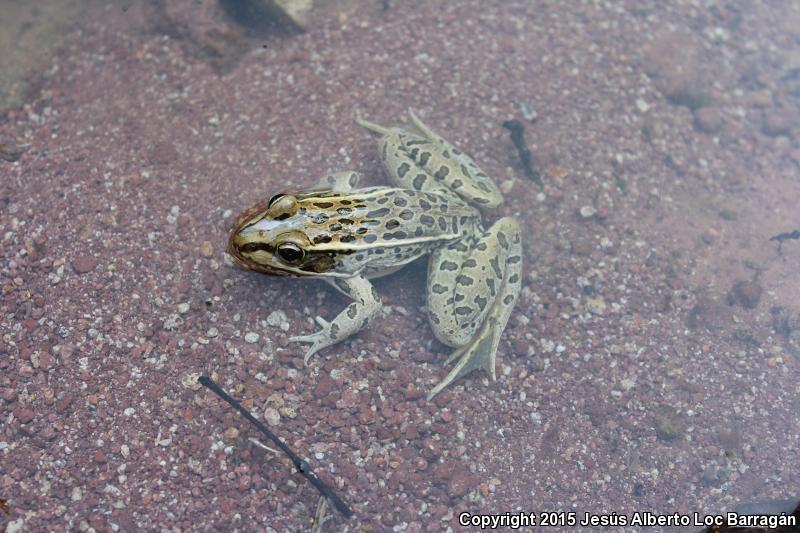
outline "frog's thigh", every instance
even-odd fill
[[[323,177],[317,182],[317,188],[330,189],[336,192],[349,192],[355,188],[356,188],[361,177],[359,173],[354,171],[346,171],[329,174]]]
[[[518,222],[511,218],[504,218],[499,220],[471,245],[461,241],[433,253],[429,266],[428,301],[431,326],[440,341],[454,347],[464,346],[474,338],[477,331],[487,319],[489,312],[496,321],[493,327],[502,331],[508,319],[520,287],[521,261],[521,248]]]

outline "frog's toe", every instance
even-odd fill
[[[385,136],[391,134],[390,129],[371,122],[357,117],[353,120],[360,126],[364,128],[380,135]]]
[[[493,381],[496,379],[495,367],[497,346],[493,334],[489,333],[478,336],[475,341],[457,349],[450,356],[447,361],[449,363],[457,359],[458,361],[445,378],[441,381],[429,392],[427,399],[430,400],[454,381],[475,369],[482,368],[488,373]]]
[[[334,343],[327,331],[327,330],[324,326],[323,329],[314,333],[306,335],[293,336],[288,339],[291,342],[310,343],[311,345],[306,352],[304,356],[304,364],[308,365],[308,362],[312,356],[322,349]]]

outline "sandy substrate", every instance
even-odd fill
[[[22,108],[0,111],[0,142],[29,145],[18,162],[0,160],[0,285],[0,496],[10,504],[0,523],[27,530],[300,531],[310,528],[318,496],[284,458],[266,455],[247,441],[257,434],[233,411],[194,381],[208,373],[266,422],[351,504],[356,515],[347,521],[332,512],[326,531],[458,531],[458,513],[601,512],[715,513],[747,504],[762,510],[800,496],[800,277],[800,240],[768,241],[775,234],[800,229],[800,121],[800,8],[796,2],[721,2],[704,9],[691,2],[392,1],[386,11],[380,1],[323,2],[306,34],[246,38],[194,2],[177,2],[159,23],[137,7],[100,9],[67,38],[41,76],[38,96]],[[423,262],[375,282],[387,310],[383,321],[302,366],[302,348],[287,342],[289,335],[313,331],[312,316],[333,317],[348,302],[321,282],[262,277],[226,266],[223,255],[228,229],[238,211],[258,197],[310,186],[325,172],[352,168],[364,172],[370,185],[384,182],[373,139],[351,121],[357,114],[381,123],[401,122],[408,107],[472,155],[506,192],[506,203],[486,218],[515,215],[525,230],[525,285],[500,348],[497,382],[475,372],[428,403],[423,395],[446,373],[447,348],[436,342],[425,320]],[[502,122],[513,117],[526,122],[526,137],[542,174],[542,189],[526,178]]]

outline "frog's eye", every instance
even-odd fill
[[[278,244],[277,253],[282,260],[290,264],[295,264],[299,262],[305,257],[305,251],[295,244],[290,242],[286,242],[279,245]]]
[[[276,194],[269,200],[268,204],[268,208],[270,208],[279,200],[286,195],[284,194]]]

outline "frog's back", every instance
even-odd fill
[[[449,241],[460,239],[481,223],[479,211],[451,196],[399,188],[373,187],[341,193],[328,190],[296,194],[299,203],[297,215],[303,218],[301,224],[308,239],[312,244],[314,253],[332,253],[336,258],[335,265],[327,275],[347,275],[363,271],[370,276],[390,272]]]

